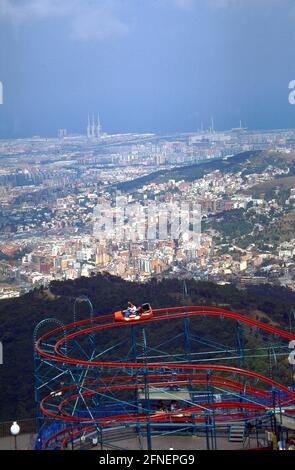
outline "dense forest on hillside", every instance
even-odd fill
[[[289,314],[295,303],[295,293],[284,288],[270,286],[249,286],[242,290],[230,285],[221,286],[206,282],[186,281],[187,293],[183,296],[183,282],[175,279],[161,280],[154,279],[144,284],[126,282],[119,278],[105,274],[87,278],[81,278],[74,281],[53,282],[49,289],[41,289],[33,291],[17,299],[4,300],[0,301],[0,339],[3,343],[4,357],[4,364],[0,366],[0,421],[34,416],[33,367],[33,332],[36,325],[43,319],[50,317],[57,318],[66,324],[73,321],[73,303],[78,296],[87,296],[93,304],[95,316],[111,313],[126,306],[128,299],[140,304],[148,300],[154,308],[196,304],[223,307],[281,327],[287,330],[289,326]],[[212,318],[202,318],[195,327],[199,335],[207,335],[225,344],[233,344],[235,329],[234,322],[228,320],[222,322]],[[178,326],[170,320],[166,325],[153,330],[151,334],[160,337],[168,334],[173,335]],[[248,333],[248,342],[253,346],[266,340],[257,332]],[[76,312],[79,320],[88,315],[88,310]],[[116,332],[112,332],[108,340],[116,340]],[[287,376],[285,365],[279,374]]]

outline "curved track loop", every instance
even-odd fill
[[[240,382],[217,375],[212,375],[208,377],[208,373],[231,373],[243,377],[251,378],[263,384],[285,393],[289,398],[282,401],[281,406],[286,407],[295,404],[295,392],[271,379],[255,372],[230,366],[210,364],[157,362],[157,363],[101,361],[90,361],[66,355],[64,346],[69,345],[72,341],[86,336],[95,332],[113,329],[127,328],[133,325],[139,325],[202,316],[226,318],[245,324],[286,340],[291,341],[295,339],[295,335],[236,313],[214,307],[190,306],[157,309],[153,311],[153,318],[148,320],[132,320],[128,322],[114,323],[114,315],[106,315],[77,322],[58,328],[47,333],[38,339],[35,345],[36,353],[45,360],[60,362],[65,365],[96,368],[131,369],[144,369],[149,370],[149,385],[155,388],[166,386],[180,386],[190,381],[191,385],[206,385],[210,380],[210,385],[219,386],[237,393],[246,393],[252,397],[263,398],[267,404],[234,402],[214,403],[203,405],[187,406],[178,413],[158,413],[149,417],[151,422],[193,422],[205,422],[205,416],[191,418],[200,411],[216,409],[215,420],[223,420],[225,416],[220,410],[240,410],[241,413],[229,413],[229,419],[244,419],[243,411],[247,411],[248,420],[252,413],[264,413],[271,410],[271,393],[249,385],[244,386]],[[93,418],[70,415],[66,410],[67,406],[79,398],[85,399],[100,393],[124,390],[142,390],[144,386],[144,376],[136,375],[136,383],[130,383],[130,375],[117,376],[113,385],[114,378],[104,377],[104,386],[97,380],[88,381],[89,388],[76,394],[77,384],[62,388],[44,397],[40,405],[43,414],[47,417],[73,424],[71,431],[65,430],[61,431],[46,441],[46,447],[55,437],[70,434],[62,439],[62,447],[66,446],[69,441],[83,433],[97,430],[97,426],[106,427],[112,426],[114,421],[122,423],[146,422],[148,416],[139,413],[118,415],[114,418]],[[55,341],[53,352],[49,352],[46,348],[46,343],[61,334],[61,338]],[[57,396],[61,397],[55,411],[49,405]],[[83,429],[74,430],[78,423],[84,425]],[[167,369],[175,371],[173,378],[167,373]],[[152,374],[160,370],[162,375]],[[92,422],[92,426],[85,425]]]

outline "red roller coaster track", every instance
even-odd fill
[[[66,326],[57,328],[45,334],[39,338],[35,345],[36,351],[40,357],[46,360],[55,361],[72,366],[123,369],[140,369],[144,367],[152,372],[159,369],[163,371],[162,375],[149,374],[149,384],[155,388],[170,385],[183,385],[189,379],[192,385],[202,385],[207,383],[208,379],[207,371],[232,373],[236,375],[255,379],[260,382],[286,393],[289,398],[283,402],[281,406],[288,406],[295,403],[295,392],[273,380],[255,372],[225,365],[188,363],[150,362],[146,363],[138,362],[91,361],[69,356],[64,352],[64,346],[77,339],[96,332],[110,329],[125,328],[138,324],[142,325],[170,320],[204,316],[226,318],[251,326],[286,340],[291,341],[295,339],[295,335],[236,313],[214,307],[191,306],[185,307],[161,308],[153,311],[153,317],[147,320],[123,322],[119,323],[114,321],[114,315],[102,316],[73,323]],[[40,405],[43,414],[48,417],[70,423],[89,423],[91,419],[70,415],[65,411],[65,407],[71,402],[82,396],[84,398],[108,391],[143,389],[143,377],[137,374],[137,383],[129,384],[130,376],[122,376],[116,377],[117,385],[112,385],[113,378],[105,378],[103,383],[111,385],[100,386],[96,380],[90,382],[92,389],[75,394],[77,384],[61,388],[43,398]],[[183,408],[179,417],[174,413],[156,414],[150,418],[152,422],[175,421],[190,422],[192,414],[203,408],[198,405]],[[268,407],[257,404],[233,402],[213,403],[205,408],[217,409],[216,419],[219,419],[218,410],[241,409],[246,409],[253,412],[266,412]],[[215,375],[210,378],[211,384],[221,386],[237,392],[245,390],[244,386],[237,381]],[[146,414],[133,414],[116,416],[115,420],[122,423],[146,421]],[[93,425],[73,432],[63,440],[62,446],[66,445],[69,440],[74,438],[83,432],[89,432],[97,428]],[[269,392],[247,385],[246,391],[253,396],[269,398]],[[57,411],[52,411],[48,405],[52,399],[72,391],[73,394],[62,400],[57,407]],[[108,417],[99,419],[100,426],[110,426],[114,420]],[[55,338],[53,352],[48,352],[46,345],[48,340]],[[171,374],[163,373],[167,370],[183,369],[182,373],[176,372],[171,382]],[[57,434],[46,441],[46,446],[52,438],[56,438]],[[57,435],[62,435],[67,431],[61,431]],[[55,340],[58,335],[62,335],[61,339]],[[201,423],[204,417],[197,418]],[[195,373],[202,370],[207,373]],[[97,382],[99,387],[93,388]]]

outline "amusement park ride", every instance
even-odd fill
[[[154,309],[148,304],[142,304],[139,313],[126,319],[122,311],[107,315],[93,315],[92,305],[87,297],[81,297],[74,306],[74,322],[65,326],[58,320],[50,318],[39,323],[34,332],[35,390],[39,432],[35,447],[42,449],[73,449],[93,446],[103,449],[117,449],[128,448],[131,441],[134,448],[152,449],[157,439],[164,436],[202,436],[208,450],[218,449],[218,437],[238,425],[243,429],[254,428],[257,436],[256,448],[260,446],[259,436],[261,431],[283,429],[287,420],[289,429],[295,428],[295,390],[293,384],[294,366],[290,365],[290,382],[288,386],[277,382],[272,376],[273,364],[282,358],[288,358],[288,343],[295,339],[295,335],[245,316],[219,308],[200,306],[194,306]],[[236,337],[235,346],[225,345],[196,334],[198,322],[211,317],[217,322],[228,321],[235,325]],[[262,356],[270,364],[268,377],[243,367],[249,358],[254,359]],[[268,342],[254,349],[244,343],[244,327],[268,337]],[[84,301],[90,310],[89,318],[77,321],[77,306]],[[155,345],[151,339],[152,333],[160,329],[164,333]]]
[[[153,312],[151,307],[149,303],[146,303],[139,307],[139,308],[135,307],[135,309],[133,313],[132,313],[128,316],[126,316],[122,310],[120,311],[115,312],[114,317],[115,321],[123,321],[151,319],[153,315]]]

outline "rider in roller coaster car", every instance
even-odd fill
[[[129,319],[130,316],[135,316],[135,319],[139,319],[140,317],[141,311],[141,307],[137,307],[136,305],[129,301],[127,309],[123,311],[125,319]]]

